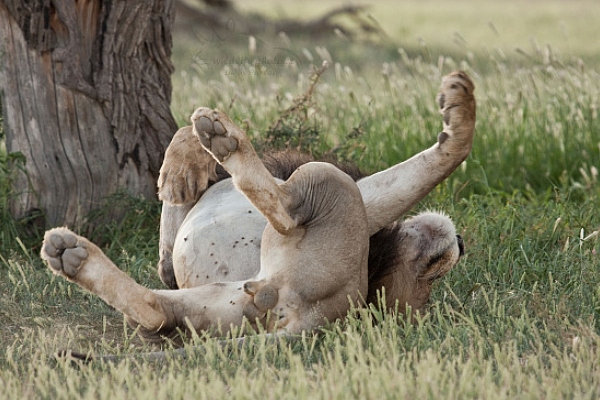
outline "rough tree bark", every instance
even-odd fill
[[[172,64],[170,60],[172,42],[171,33],[174,13],[172,0],[139,0],[117,1],[87,0],[0,0],[0,83],[7,151],[21,153],[25,159],[25,172],[18,175],[13,184],[15,194],[11,203],[12,215],[19,217],[39,208],[46,216],[46,226],[68,225],[77,227],[88,213],[99,205],[104,197],[121,189],[150,198],[156,195],[156,181],[164,151],[177,127],[170,110]]]

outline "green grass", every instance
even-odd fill
[[[251,55],[241,33],[216,46],[212,41],[198,49],[198,37],[179,32],[176,43],[173,111],[182,125],[196,106],[221,107],[240,123],[245,124],[258,144],[283,110],[308,88],[311,71],[326,58],[331,64],[317,86],[312,102],[290,123],[306,132],[304,145],[320,155],[330,153],[355,162],[367,171],[378,171],[434,144],[441,125],[434,99],[441,76],[458,67],[467,70],[477,85],[478,117],[473,151],[464,164],[415,209],[441,209],[452,217],[465,241],[467,256],[434,288],[430,310],[413,324],[377,310],[360,310],[345,322],[328,325],[319,336],[307,336],[299,341],[273,344],[258,335],[240,348],[223,348],[214,339],[192,338],[187,361],[174,357],[162,363],[126,358],[118,364],[76,366],[53,357],[58,349],[134,356],[150,349],[125,327],[121,316],[98,299],[51,275],[39,258],[39,238],[27,238],[7,213],[6,202],[10,195],[8,157],[0,146],[0,387],[7,398],[326,398],[406,398],[591,399],[600,397],[600,245],[598,241],[600,194],[597,169],[600,165],[600,122],[598,118],[600,67],[585,38],[599,29],[585,18],[599,15],[594,1],[507,2],[500,6],[488,1],[475,15],[467,1],[446,5],[443,1],[400,2],[394,12],[385,13],[382,4],[371,10],[391,36],[405,36],[375,46],[336,37],[311,42],[305,38],[258,37],[273,50],[282,39],[296,62],[267,65],[259,74],[251,60],[272,54],[260,47]],[[113,260],[137,280],[151,287],[161,287],[156,275],[159,205],[120,195],[109,200],[131,210],[122,222],[107,224],[91,234]],[[460,32],[469,45],[462,49],[449,41],[451,32]],[[540,51],[530,46],[525,57],[513,49],[526,47],[533,35],[541,45]],[[483,33],[490,20],[500,34],[493,39]],[[249,61],[216,63],[216,58],[226,56]],[[556,21],[563,21],[569,35],[563,40]],[[419,35],[426,39],[427,47],[410,44]],[[543,49],[547,42],[556,50],[553,58]],[[278,13],[266,0],[257,6]],[[197,56],[209,61],[199,68]]]

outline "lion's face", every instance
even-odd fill
[[[398,232],[396,256],[393,267],[389,273],[383,273],[372,282],[370,282],[369,301],[376,302],[376,291],[384,287],[387,308],[394,309],[397,301],[398,311],[405,313],[405,308],[408,304],[413,311],[421,309],[427,302],[429,298],[433,281],[449,272],[458,262],[460,258],[464,253],[462,238],[456,234],[454,226],[449,218],[443,214],[432,212],[426,212],[408,219],[402,223]]]

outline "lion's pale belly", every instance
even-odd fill
[[[214,282],[224,282],[250,279],[260,270],[260,247],[262,235],[267,221],[255,208],[233,185],[229,178],[214,185],[204,193],[201,199],[188,214],[178,231],[173,250],[173,262],[176,279],[180,288],[188,288]]]

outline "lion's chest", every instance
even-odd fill
[[[262,235],[267,221],[233,185],[230,179],[219,182],[208,189],[199,201],[188,214],[177,234],[173,252],[173,261],[176,279],[180,288],[193,287],[213,282],[223,282],[249,279],[260,270],[260,248]]]

